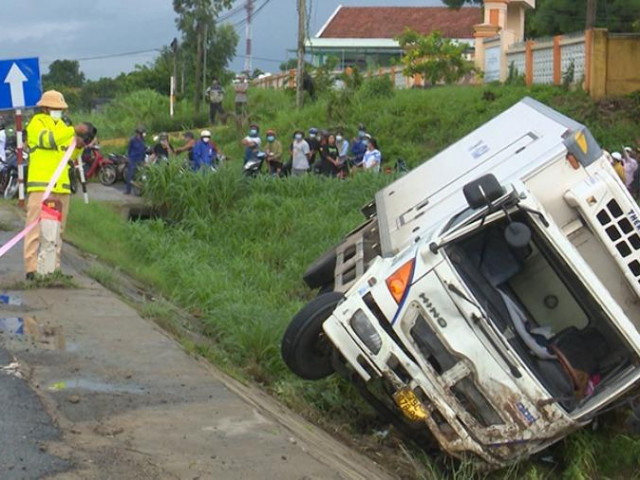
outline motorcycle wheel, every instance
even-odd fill
[[[6,199],[10,199],[14,198],[17,194],[18,190],[18,180],[17,176],[11,176],[4,191],[4,198]]]
[[[113,185],[116,181],[117,177],[117,173],[116,168],[112,165],[105,165],[100,168],[98,173],[98,177],[101,184],[107,186]]]

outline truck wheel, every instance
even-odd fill
[[[293,318],[284,334],[281,346],[282,358],[291,371],[300,377],[307,380],[318,380],[330,375],[335,372],[331,362],[332,348],[322,328],[324,322],[331,314],[338,304],[344,297],[342,293],[336,292],[329,292],[315,298],[305,305]]]
[[[336,248],[334,247],[323,254],[311,264],[303,275],[303,279],[310,289],[315,289],[333,283],[337,258]]]

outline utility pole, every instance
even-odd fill
[[[207,86],[207,67],[208,45],[208,24],[205,24],[204,37],[203,48],[204,52],[203,63],[203,83],[202,94],[203,102],[205,99],[205,90]]]
[[[304,65],[305,46],[304,44],[306,36],[305,28],[306,24],[306,4],[305,0],[297,0],[298,16],[298,50],[296,80],[296,102],[297,108],[302,108],[303,104],[303,87]]]
[[[253,0],[247,0],[246,5],[246,9],[247,13],[245,34],[246,38],[246,49],[244,69],[248,76],[250,76],[252,71],[252,24],[253,4]]]
[[[596,22],[597,14],[597,0],[587,0],[586,23],[586,30],[593,28]]]
[[[177,85],[177,61],[178,43],[177,38],[174,38],[170,45],[173,53],[173,70],[171,79],[170,84],[170,116],[173,117],[174,115],[174,107]]]

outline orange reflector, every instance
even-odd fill
[[[389,290],[395,301],[399,304],[409,284],[414,263],[414,259],[412,259],[404,264],[389,277],[386,279],[386,283]]]

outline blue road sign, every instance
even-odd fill
[[[6,110],[20,108],[34,107],[41,97],[41,85],[39,63],[39,58],[29,58],[0,60],[0,110]]]

